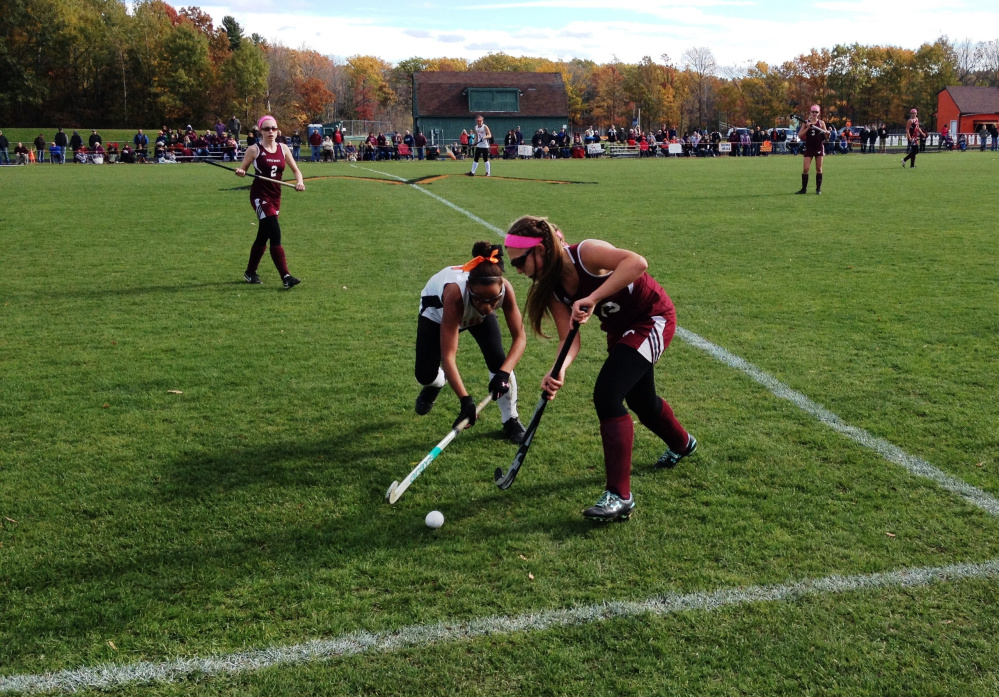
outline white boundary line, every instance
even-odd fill
[[[903,570],[872,574],[828,577],[785,584],[736,588],[685,594],[670,593],[632,602],[616,602],[555,610],[546,610],[512,616],[494,616],[465,622],[407,626],[395,631],[378,633],[356,632],[331,640],[317,640],[295,645],[199,658],[188,658],[156,663],[144,662],[122,665],[109,664],[37,675],[18,675],[0,678],[0,692],[28,694],[49,691],[73,692],[84,689],[108,690],[132,683],[170,682],[196,675],[238,674],[272,667],[331,661],[339,657],[376,652],[388,652],[430,645],[582,625],[613,619],[626,619],[644,615],[665,616],[688,611],[710,611],[733,606],[764,602],[783,602],[824,594],[839,594],[874,589],[912,588],[962,580],[999,578],[999,558],[987,562]]]
[[[481,218],[424,188],[408,182],[405,178],[389,173],[379,171],[364,167],[359,167],[356,165],[350,165],[353,167],[385,176],[404,182],[409,186],[427,195],[441,203],[466,216],[493,232],[501,236],[505,236],[505,231],[489,223]]]
[[[721,362],[745,374],[768,389],[773,395],[790,402],[834,430],[850,438],[859,444],[876,452],[888,461],[903,467],[912,474],[932,481],[946,490],[955,494],[992,515],[999,517],[999,500],[987,493],[959,479],[946,474],[926,461],[911,455],[889,442],[873,435],[863,429],[847,424],[841,418],[740,357],[679,326],[676,333],[683,341],[707,353]],[[501,236],[505,234],[501,229],[431,192],[414,184],[407,184],[475,221]],[[368,168],[358,168],[402,181],[408,181],[401,177]]]
[[[338,657],[395,650],[518,632],[537,631],[649,614],[663,616],[686,611],[704,611],[759,602],[779,602],[827,593],[839,594],[867,589],[909,588],[956,580],[999,578],[999,558],[985,562],[904,570],[867,575],[833,576],[787,584],[741,588],[686,594],[667,594],[635,602],[617,602],[510,616],[495,616],[462,623],[415,625],[384,633],[357,632],[332,640],[316,640],[301,644],[210,657],[117,665],[109,664],[37,675],[26,674],[0,678],[0,693],[74,692],[81,689],[110,689],[131,683],[168,682],[196,675],[235,674],[271,667],[332,660]],[[991,514],[999,517],[999,500],[888,443],[846,422],[750,363],[688,330],[677,328],[681,339],[752,378],[778,397],[791,402],[821,422],[914,474],[931,480]],[[503,231],[450,202],[414,184],[408,184],[502,236]],[[401,177],[365,168],[359,168],[404,181]]]
[[[863,446],[876,452],[886,460],[903,467],[912,474],[932,481],[941,487],[964,498],[967,502],[984,510],[994,516],[999,516],[999,500],[987,493],[957,478],[950,476],[924,460],[909,454],[886,440],[875,436],[863,429],[848,424],[835,414],[812,401],[803,394],[791,388],[747,361],[716,345],[688,330],[678,327],[677,335],[690,345],[707,353],[721,362],[740,371],[768,389],[773,395],[790,402],[819,421]]]

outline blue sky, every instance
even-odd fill
[[[234,16],[247,31],[296,49],[304,47],[342,58],[357,54],[374,55],[393,63],[409,57],[461,57],[472,60],[492,52],[565,59],[576,57],[607,63],[615,58],[632,63],[647,55],[658,60],[665,53],[679,66],[684,52],[691,47],[709,47],[720,66],[741,66],[760,60],[776,64],[814,48],[831,47],[838,43],[889,44],[913,49],[946,33],[953,42],[967,38],[977,41],[999,39],[999,3],[944,2],[940,0],[776,2],[737,0],[492,0],[476,3],[459,0],[384,1],[370,6],[362,2],[321,2],[310,0],[231,0],[220,4],[200,5],[219,23],[226,14]]]

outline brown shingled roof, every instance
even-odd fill
[[[414,77],[417,108],[420,116],[460,117],[469,115],[468,97],[462,93],[466,88],[499,87],[518,88],[520,92],[518,115],[526,117],[565,117],[568,113],[568,96],[560,73],[506,72],[457,72],[431,71],[414,73]],[[484,117],[493,114],[510,116],[510,112],[483,112]]]
[[[962,114],[999,114],[999,88],[991,87],[976,87],[957,86],[945,88]]]

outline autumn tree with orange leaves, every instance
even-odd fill
[[[627,63],[617,60],[601,64],[582,59],[563,60],[492,53],[472,61],[452,57],[410,58],[394,65],[376,56],[353,56],[344,62],[314,51],[269,44],[256,34],[245,36],[235,17],[227,16],[220,27],[196,5],[177,9],[162,0],[17,0],[3,4],[0,18],[0,122],[8,126],[31,126],[56,122],[74,126],[131,127],[163,125],[207,127],[216,118],[237,112],[246,123],[267,110],[289,127],[312,121],[359,119],[389,121],[398,129],[411,124],[412,74],[422,70],[560,72],[567,91],[571,126],[627,124],[641,111],[643,128],[668,123],[681,130],[757,123],[769,127],[817,102],[833,124],[882,122],[899,127],[911,106],[931,114],[936,108],[936,92],[949,85],[999,86],[999,41],[953,43],[945,36],[914,49],[854,44],[815,49],[777,64],[754,62],[741,66],[717,66],[708,46],[685,50],[680,68],[664,57]]]

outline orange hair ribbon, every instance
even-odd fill
[[[451,267],[455,270],[470,271],[482,263],[488,262],[491,263],[499,263],[499,248],[494,248],[489,257],[478,256],[463,265]]]

